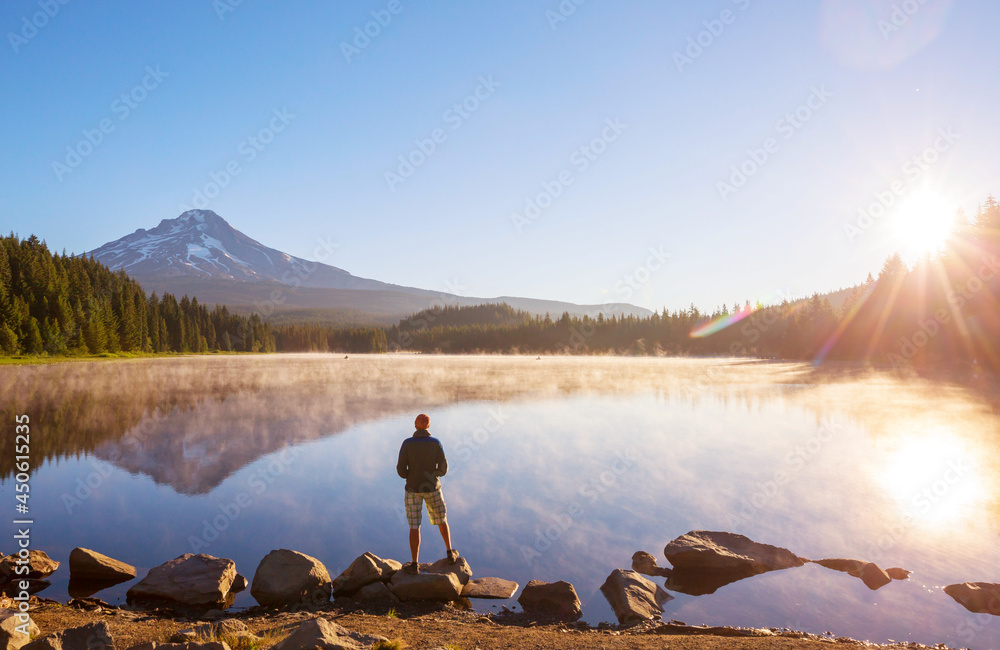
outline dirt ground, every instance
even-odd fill
[[[822,638],[788,631],[777,631],[773,636],[743,637],[725,635],[747,633],[733,628],[713,628],[712,634],[664,633],[664,625],[657,620],[627,629],[616,627],[597,629],[581,624],[527,620],[524,614],[484,615],[443,605],[400,605],[399,610],[382,608],[377,612],[342,610],[331,604],[328,610],[317,612],[298,612],[252,609],[231,616],[243,621],[254,633],[264,638],[258,643],[234,646],[245,650],[266,648],[277,642],[298,625],[312,617],[323,616],[352,631],[380,635],[403,643],[402,647],[419,650],[445,646],[453,650],[513,650],[562,648],[584,650],[638,649],[758,649],[763,650],[845,647],[926,648],[915,644],[881,646],[845,639]],[[88,611],[49,601],[35,606],[32,615],[43,635],[97,621],[106,621],[118,650],[124,650],[148,641],[167,642],[174,633],[207,621],[100,606]]]

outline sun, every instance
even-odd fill
[[[891,214],[892,232],[901,254],[908,261],[913,262],[928,254],[936,253],[942,249],[952,231],[955,221],[956,205],[940,193],[930,190],[922,189],[903,199]]]

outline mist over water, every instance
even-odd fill
[[[146,570],[186,552],[202,552],[233,559],[247,578],[270,549],[291,548],[318,557],[334,576],[365,551],[406,561],[408,553],[401,481],[395,474],[396,454],[418,411],[431,414],[431,432],[442,441],[451,467],[443,482],[454,542],[479,576],[570,581],[578,588],[587,621],[615,620],[598,588],[613,568],[629,568],[632,552],[645,549],[665,564],[663,546],[693,529],[727,530],[786,548],[805,558],[848,557],[913,571],[911,578],[872,592],[858,579],[814,565],[756,576],[697,597],[676,593],[663,616],[693,623],[786,627],[880,641],[901,640],[984,648],[1000,647],[1000,620],[969,613],[940,589],[962,581],[1000,581],[1000,416],[980,397],[962,387],[871,372],[817,370],[806,364],[643,358],[272,355],[179,358],[6,367],[0,371],[5,422],[25,412],[32,420],[34,546],[65,562],[74,546],[92,548]],[[444,547],[425,519],[422,561],[442,557]],[[42,596],[66,599],[69,567],[64,564]],[[10,458],[4,453],[0,499],[13,503]],[[123,599],[127,583],[97,594],[110,602]],[[237,597],[237,608],[255,604],[247,591]]]

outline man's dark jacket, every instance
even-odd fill
[[[447,473],[448,466],[442,446],[439,440],[431,436],[428,430],[417,429],[412,436],[401,444],[397,465],[397,472],[400,477],[406,479],[405,490],[409,492],[427,493],[435,491],[441,487],[438,477],[443,476]]]

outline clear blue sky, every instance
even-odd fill
[[[557,0],[460,3],[422,1],[288,2],[190,0],[166,3],[11,0],[0,4],[0,228],[45,239],[53,249],[81,252],[176,215],[230,165],[239,170],[206,206],[261,242],[302,257],[314,257],[317,239],[331,239],[341,246],[328,261],[357,275],[436,290],[457,286],[467,296],[520,295],[585,303],[624,300],[652,308],[716,305],[771,296],[779,289],[800,295],[856,284],[907,238],[895,220],[881,216],[852,241],[843,228],[898,179],[907,183],[894,207],[921,191],[920,200],[973,211],[986,194],[1000,190],[998,90],[1000,4],[983,0],[885,0],[654,2],[564,1],[575,10],[562,21]],[[518,231],[512,216],[561,177],[574,181]],[[773,137],[767,161],[734,194],[718,186]],[[400,182],[385,179],[437,129],[435,151]],[[906,161],[936,144],[933,162],[912,179],[903,172]],[[625,276],[648,264],[650,246],[672,256],[662,267],[639,271],[629,292]],[[589,159],[578,150],[601,137]],[[936,135],[941,128],[959,135],[947,142]],[[365,28],[376,36],[353,42]]]

